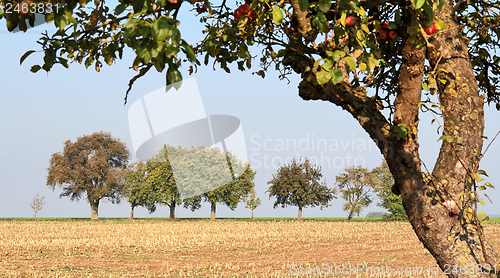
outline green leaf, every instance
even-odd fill
[[[20,59],[20,64],[22,64],[25,59],[30,55],[35,52],[37,51],[34,50],[30,50],[26,52]]]
[[[487,194],[482,194],[486,197],[487,197],[491,204],[493,204],[492,200],[490,198]]]
[[[331,74],[329,72],[321,71],[317,73],[317,80],[320,85],[322,85],[330,81],[332,78]]]
[[[318,1],[320,11],[324,12],[328,12],[326,11],[330,10],[331,4],[331,0],[319,0],[319,3]]]
[[[38,72],[41,68],[39,65],[35,65],[31,67],[30,71],[34,73]]]
[[[343,79],[343,74],[341,70],[337,68],[336,68],[331,72],[332,76],[332,81],[335,85],[336,84],[340,83]]]
[[[389,29],[393,30],[398,29],[399,26],[397,26],[399,25],[393,22],[392,22],[388,25],[388,29]]]
[[[319,12],[312,20],[313,26],[317,27],[320,32],[325,32],[327,27],[327,19],[325,15],[323,13]]]
[[[489,177],[487,173],[483,170],[479,169],[481,170],[478,170],[477,174],[483,175]]]
[[[116,14],[114,15],[119,15],[125,10],[127,6],[125,4],[121,3],[122,4],[117,5],[114,12]]]
[[[429,21],[434,21],[434,17],[432,7],[427,4],[424,4],[423,7],[424,14],[425,18]]]
[[[273,20],[276,25],[281,25],[282,21],[284,18],[282,10],[278,7],[273,7]]]
[[[406,138],[409,133],[408,125],[401,123],[395,127],[396,132],[397,132],[396,136],[398,140],[400,140]]]
[[[179,69],[175,68],[169,67],[166,77],[167,79],[167,85],[182,81],[182,74],[177,70]]]
[[[299,7],[301,11],[304,11],[308,10],[310,4],[308,0],[298,0]]]
[[[361,26],[362,30],[366,33],[370,33],[370,31],[367,25],[368,24],[364,24],[364,22]]]
[[[355,59],[354,59],[351,57],[345,57],[344,59],[348,65],[351,71],[355,72],[356,70],[356,63]]]
[[[440,140],[445,140],[449,143],[452,143],[454,140],[455,139],[451,136],[442,135],[439,139]]]
[[[364,64],[363,62],[359,64],[358,67],[362,72],[365,72],[367,70],[367,66],[365,62]]]
[[[152,53],[151,52],[147,47],[142,47],[144,48],[138,48],[137,57],[145,64],[146,64],[150,61],[152,57]]]
[[[331,53],[333,55],[329,56],[332,57],[334,61],[336,61],[341,60],[339,59],[345,57],[346,53],[345,52],[338,50],[336,50]]]
[[[490,188],[494,189],[495,188],[491,183],[487,182],[484,184],[484,185]]]
[[[424,5],[425,1],[426,0],[415,0],[413,1],[415,9],[419,9]]]
[[[330,60],[326,60],[326,62],[322,64],[322,68],[327,71],[330,71],[331,70],[333,66],[333,62]]]
[[[399,8],[397,11],[396,9],[395,17],[395,21],[397,24],[401,24],[402,22]]]
[[[58,13],[55,17],[56,26],[60,27],[59,28],[59,30],[63,30],[69,23],[69,21],[66,13],[62,12],[64,13]]]
[[[52,66],[55,61],[56,55],[56,51],[54,49],[50,48],[48,49],[46,49],[45,52],[44,60],[45,64],[49,66],[49,67]]]
[[[151,27],[145,24],[141,24],[143,25],[140,25],[138,29],[140,33],[144,38],[148,37],[151,32]]]
[[[138,15],[144,13],[146,10],[147,12],[147,1],[145,0],[132,0],[132,2],[134,13]]]
[[[70,67],[69,66],[67,60],[67,59],[60,57],[57,58],[59,62],[60,63],[66,68]]]
[[[152,34],[156,41],[163,41],[172,35],[171,26],[166,18],[161,18],[161,19],[154,21],[152,25],[152,30],[153,30]]]
[[[196,61],[196,56],[192,48],[186,43],[181,44],[183,45],[187,58],[188,56],[189,61],[193,62]]]

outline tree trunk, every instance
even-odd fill
[[[96,220],[98,219],[98,215],[99,199],[95,200],[90,201],[91,213],[91,220]]]
[[[348,222],[349,221],[352,219],[353,215],[353,211],[351,210],[349,213],[348,217],[347,218]]]
[[[211,212],[210,219],[213,220],[215,219],[216,211],[216,202],[211,202]]]
[[[134,201],[131,205],[130,219],[133,220],[134,218],[134,211],[135,207],[135,203]]]
[[[302,218],[302,207],[299,206],[298,215],[298,220],[301,220]]]
[[[441,11],[436,16],[435,22],[442,19],[445,23],[445,30],[429,39],[432,45],[416,48],[409,38],[403,37],[402,62],[399,72],[397,94],[394,104],[394,118],[392,123],[381,113],[375,99],[368,96],[364,88],[328,83],[322,86],[318,84],[313,68],[314,60],[306,56],[300,56],[294,51],[285,56],[285,63],[301,74],[303,78],[299,86],[299,95],[305,100],[325,100],[340,106],[353,115],[376,143],[387,162],[395,181],[393,192],[402,196],[403,205],[416,235],[433,256],[443,271],[447,271],[448,277],[479,277],[477,269],[483,267],[492,269],[500,262],[500,258],[483,234],[481,226],[475,219],[471,194],[471,181],[467,171],[477,172],[481,155],[484,124],[484,96],[479,96],[477,82],[468,56],[466,44],[453,17],[453,11],[448,0]],[[429,180],[424,181],[421,166],[417,133],[424,66],[427,57],[431,68],[437,72],[439,99],[443,116],[444,133],[453,139],[449,141],[443,140],[438,159]],[[473,273],[462,274],[452,271],[454,267],[461,268],[476,269]],[[407,15],[403,17],[407,24],[413,19],[414,15]],[[402,128],[406,128],[404,139],[400,136]]]
[[[475,215],[470,197],[471,191],[471,183],[468,171],[473,173],[477,171],[481,157],[482,141],[484,126],[484,97],[479,96],[477,82],[467,52],[467,47],[459,31],[459,26],[453,21],[451,7],[447,1],[442,11],[435,20],[444,20],[446,27],[442,34],[431,40],[432,46],[427,46],[427,54],[431,67],[437,70],[437,78],[445,82],[439,81],[439,99],[443,115],[444,135],[452,137],[452,142],[444,140],[429,182],[424,182],[421,176],[418,143],[405,141],[398,146],[397,153],[402,159],[393,159],[391,170],[396,179],[396,184],[402,196],[403,204],[415,231],[420,240],[434,257],[443,271],[449,270],[449,266],[493,266],[499,262],[499,257],[482,233],[482,226],[475,221]],[[476,272],[465,275],[458,273],[450,273],[449,277],[479,277]],[[418,108],[409,109],[406,104],[405,111],[414,110],[411,114],[418,113]],[[415,94],[415,102],[420,101],[420,94]],[[402,79],[401,83],[410,81]],[[460,147],[457,143],[464,144]]]
[[[34,219],[36,219],[37,213],[37,211],[35,211],[34,214]]]
[[[169,209],[170,207],[170,219],[174,220],[175,218],[175,211],[176,203],[174,199],[171,205],[170,203]]]
[[[252,220],[254,220],[254,210],[253,209],[251,210]]]

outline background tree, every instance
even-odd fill
[[[182,203],[171,166],[168,154],[169,153],[173,155],[184,155],[188,153],[187,148],[181,146],[173,147],[169,145],[165,145],[162,149],[160,149],[156,155],[146,163],[147,178],[146,179],[152,190],[151,194],[149,198],[153,204],[158,204],[168,206],[170,211],[169,216],[170,219],[175,219],[175,210],[177,205]]]
[[[377,204],[390,212],[383,215],[383,219],[394,221],[401,221],[408,220],[407,216],[402,203],[402,199],[400,195],[397,195],[392,192],[392,188],[394,185],[394,180],[387,164],[384,160],[382,165],[371,170],[373,177],[376,182],[375,189],[377,195],[381,201]]]
[[[125,180],[124,191],[124,195],[131,206],[131,210],[130,219],[134,219],[134,213],[135,207],[140,206],[147,208],[150,213],[155,212],[155,208],[150,198],[152,191],[150,184],[146,182],[146,165],[142,160],[137,162],[129,165],[129,171],[126,176]]]
[[[153,68],[160,72],[165,71],[168,84],[183,79],[178,69],[184,60],[199,65],[196,53],[208,64],[212,60],[229,73],[229,63],[236,63],[240,70],[250,69],[253,56],[249,51],[255,43],[262,45],[261,70],[257,72],[262,77],[268,69],[278,69],[281,79],[294,72],[300,75],[299,96],[305,100],[324,100],[341,107],[352,115],[376,143],[387,162],[395,181],[393,192],[401,195],[405,210],[417,236],[443,269],[447,265],[494,265],[500,258],[486,238],[477,217],[477,179],[482,152],[484,124],[484,101],[498,103],[500,99],[498,92],[500,66],[494,53],[498,50],[499,19],[500,3],[486,0],[474,1],[433,0],[397,1],[337,1],[277,0],[253,1],[233,12],[229,2],[216,3],[205,0],[203,8],[195,9],[195,1],[143,1],[121,0],[116,7],[107,7],[105,1],[68,1],[60,4],[62,8],[47,14],[45,18],[59,28],[55,34],[43,33],[40,42],[44,55],[43,64],[33,66],[30,71],[49,70],[57,63],[68,68],[69,62],[78,62],[99,71],[103,63],[110,65],[121,56],[126,45],[137,54],[131,67],[138,72],[129,85]],[[426,170],[432,176],[427,183],[422,175],[418,136],[419,115],[420,111],[430,111],[440,118],[442,146],[434,168]],[[187,43],[177,28],[181,8],[198,12],[205,27],[202,41]],[[34,14],[2,13],[0,17],[6,17],[9,31],[18,26],[23,31],[33,22]],[[460,213],[450,212],[449,203],[458,208]],[[36,51],[27,51],[22,60]],[[5,6],[6,0],[0,0],[0,5]]]
[[[97,132],[90,135],[85,135],[77,138],[77,141],[73,143],[69,140],[64,143],[64,148],[62,153],[59,152],[52,154],[48,171],[47,184],[53,191],[57,185],[63,190],[59,197],[68,197],[72,200],[78,200],[85,195],[87,200],[90,204],[91,210],[91,219],[94,220],[98,219],[98,208],[101,199],[105,198],[109,199],[112,203],[118,203],[124,192],[123,188],[125,175],[127,172],[127,164],[129,157],[129,152],[124,143],[117,139],[113,138],[109,132]]]
[[[382,212],[370,212],[365,216],[371,218],[379,217],[383,217],[384,215],[384,213]]]
[[[298,207],[298,220],[302,220],[302,208],[309,206],[314,207],[319,205],[321,209],[328,206],[329,201],[335,198],[333,189],[329,189],[324,182],[320,183],[322,175],[320,166],[311,165],[309,158],[305,158],[302,162],[295,158],[290,163],[280,166],[276,174],[273,174],[273,178],[268,183],[270,186],[267,191],[270,198],[275,196],[276,200],[273,207],[275,208],[279,205],[285,207],[289,205]]]
[[[143,206],[151,213],[156,211],[156,205],[164,205],[169,207],[169,219],[175,219],[175,210],[177,205],[182,203],[179,194],[169,159],[168,153],[175,155],[184,155],[188,153],[188,149],[182,146],[174,147],[165,144],[158,152],[145,163],[141,161],[133,165],[135,169],[127,175],[127,181],[125,186],[127,189],[127,197],[132,209],[132,214],[134,206]]]
[[[46,203],[45,200],[45,196],[39,196],[39,194],[38,192],[36,196],[35,196],[30,204],[30,205],[34,212],[34,216],[35,220],[37,216],[37,213],[43,209],[43,205]]]
[[[260,204],[261,206],[261,202],[260,198],[257,197],[255,190],[251,190],[249,195],[244,201],[246,205],[245,208],[250,209],[251,209],[252,221],[254,218],[254,211]]]
[[[184,200],[184,207],[193,210],[200,209],[202,201],[210,203],[211,209],[210,219],[214,220],[216,215],[216,207],[219,202],[233,210],[237,207],[239,203],[245,199],[255,185],[253,181],[256,172],[252,170],[249,163],[244,164],[235,156],[230,152],[223,152],[217,148],[209,148],[201,147],[190,150],[190,153],[199,158],[191,157],[202,165],[197,171],[189,171],[189,175],[180,179],[191,179],[197,186],[187,189],[195,196]],[[225,176],[229,174],[229,182],[221,186],[214,188],[213,184],[218,184],[221,180],[221,176]],[[192,163],[186,160],[185,163]],[[186,168],[189,166],[182,166],[181,167]]]
[[[345,201],[343,208],[344,211],[348,212],[348,221],[356,214],[358,217],[363,208],[371,204],[373,200],[370,194],[374,191],[376,184],[371,173],[368,169],[361,166],[350,166],[345,169],[345,173],[342,173],[336,176],[336,181],[338,192]]]

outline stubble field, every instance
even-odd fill
[[[368,222],[284,221],[217,220],[213,221],[201,220],[123,220],[102,220],[93,222],[80,220],[46,221],[24,221],[16,220],[0,221],[0,277],[298,277],[348,277],[445,277],[440,270],[440,275],[432,274],[437,270],[434,259],[423,247],[416,237],[409,223],[399,222]],[[500,250],[500,224],[486,224],[485,228],[488,238],[496,249]],[[316,270],[316,275],[298,274]]]

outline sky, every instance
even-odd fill
[[[42,25],[22,33],[7,33],[4,20],[0,20],[0,51],[2,66],[0,77],[0,189],[0,217],[31,217],[33,212],[29,204],[37,193],[46,197],[46,203],[37,217],[90,217],[90,205],[83,199],[78,202],[59,197],[61,189],[52,190],[46,186],[47,169],[51,154],[62,151],[65,140],[75,141],[77,137],[100,131],[109,131],[133,152],[131,137],[128,121],[128,110],[133,102],[147,94],[165,86],[165,74],[152,71],[136,82],[125,106],[123,101],[128,82],[137,73],[129,68],[134,57],[132,51],[125,51],[124,59],[109,67],[104,65],[99,73],[78,64],[70,64],[69,70],[57,65],[48,74],[43,71],[33,74],[29,70],[32,65],[41,63],[44,55],[40,52],[34,53],[20,66],[19,59],[28,49],[41,50],[35,42],[44,30],[53,30],[52,26]],[[352,116],[333,104],[320,101],[304,101],[298,95],[299,75],[291,75],[290,82],[278,80],[276,72],[268,72],[265,79],[250,73],[258,70],[254,61],[252,71],[240,72],[234,69],[230,75],[219,69],[214,71],[211,66],[201,66],[194,75],[188,76],[187,67],[181,68],[184,78],[195,77],[207,115],[231,115],[240,119],[252,168],[256,171],[255,188],[262,203],[254,212],[256,217],[297,217],[297,207],[273,208],[274,200],[267,197],[268,182],[281,164],[291,157],[307,157],[321,165],[325,183],[332,189],[335,185],[335,176],[343,172],[346,166],[361,165],[370,169],[381,164],[382,156],[372,141]],[[420,133],[421,158],[431,170],[435,162],[440,145],[436,124],[431,125],[432,114],[421,114]],[[491,176],[486,180],[496,186],[500,185],[500,173],[497,169],[500,146],[500,140],[493,143],[480,166]],[[343,199],[330,201],[330,206],[321,210],[317,208],[304,208],[303,217],[345,217],[346,213],[342,210]],[[99,217],[129,217],[130,206],[127,201],[117,205],[106,202],[100,204]],[[497,112],[494,108],[486,106],[486,146],[500,129]],[[233,211],[222,205],[217,206],[217,217],[249,217],[251,212],[241,204]],[[182,15],[195,23],[180,26],[182,34],[188,38],[199,38],[199,24],[193,15]],[[205,202],[201,209],[194,212],[178,207],[176,213],[177,217],[209,217],[211,207]],[[500,206],[500,192],[490,189],[486,192],[494,202],[481,207],[488,214],[498,214]],[[135,210],[135,217],[168,217],[168,207],[159,207],[153,215],[140,207]],[[373,211],[383,211],[375,203],[362,211],[361,216]],[[131,162],[138,160],[133,153]]]

